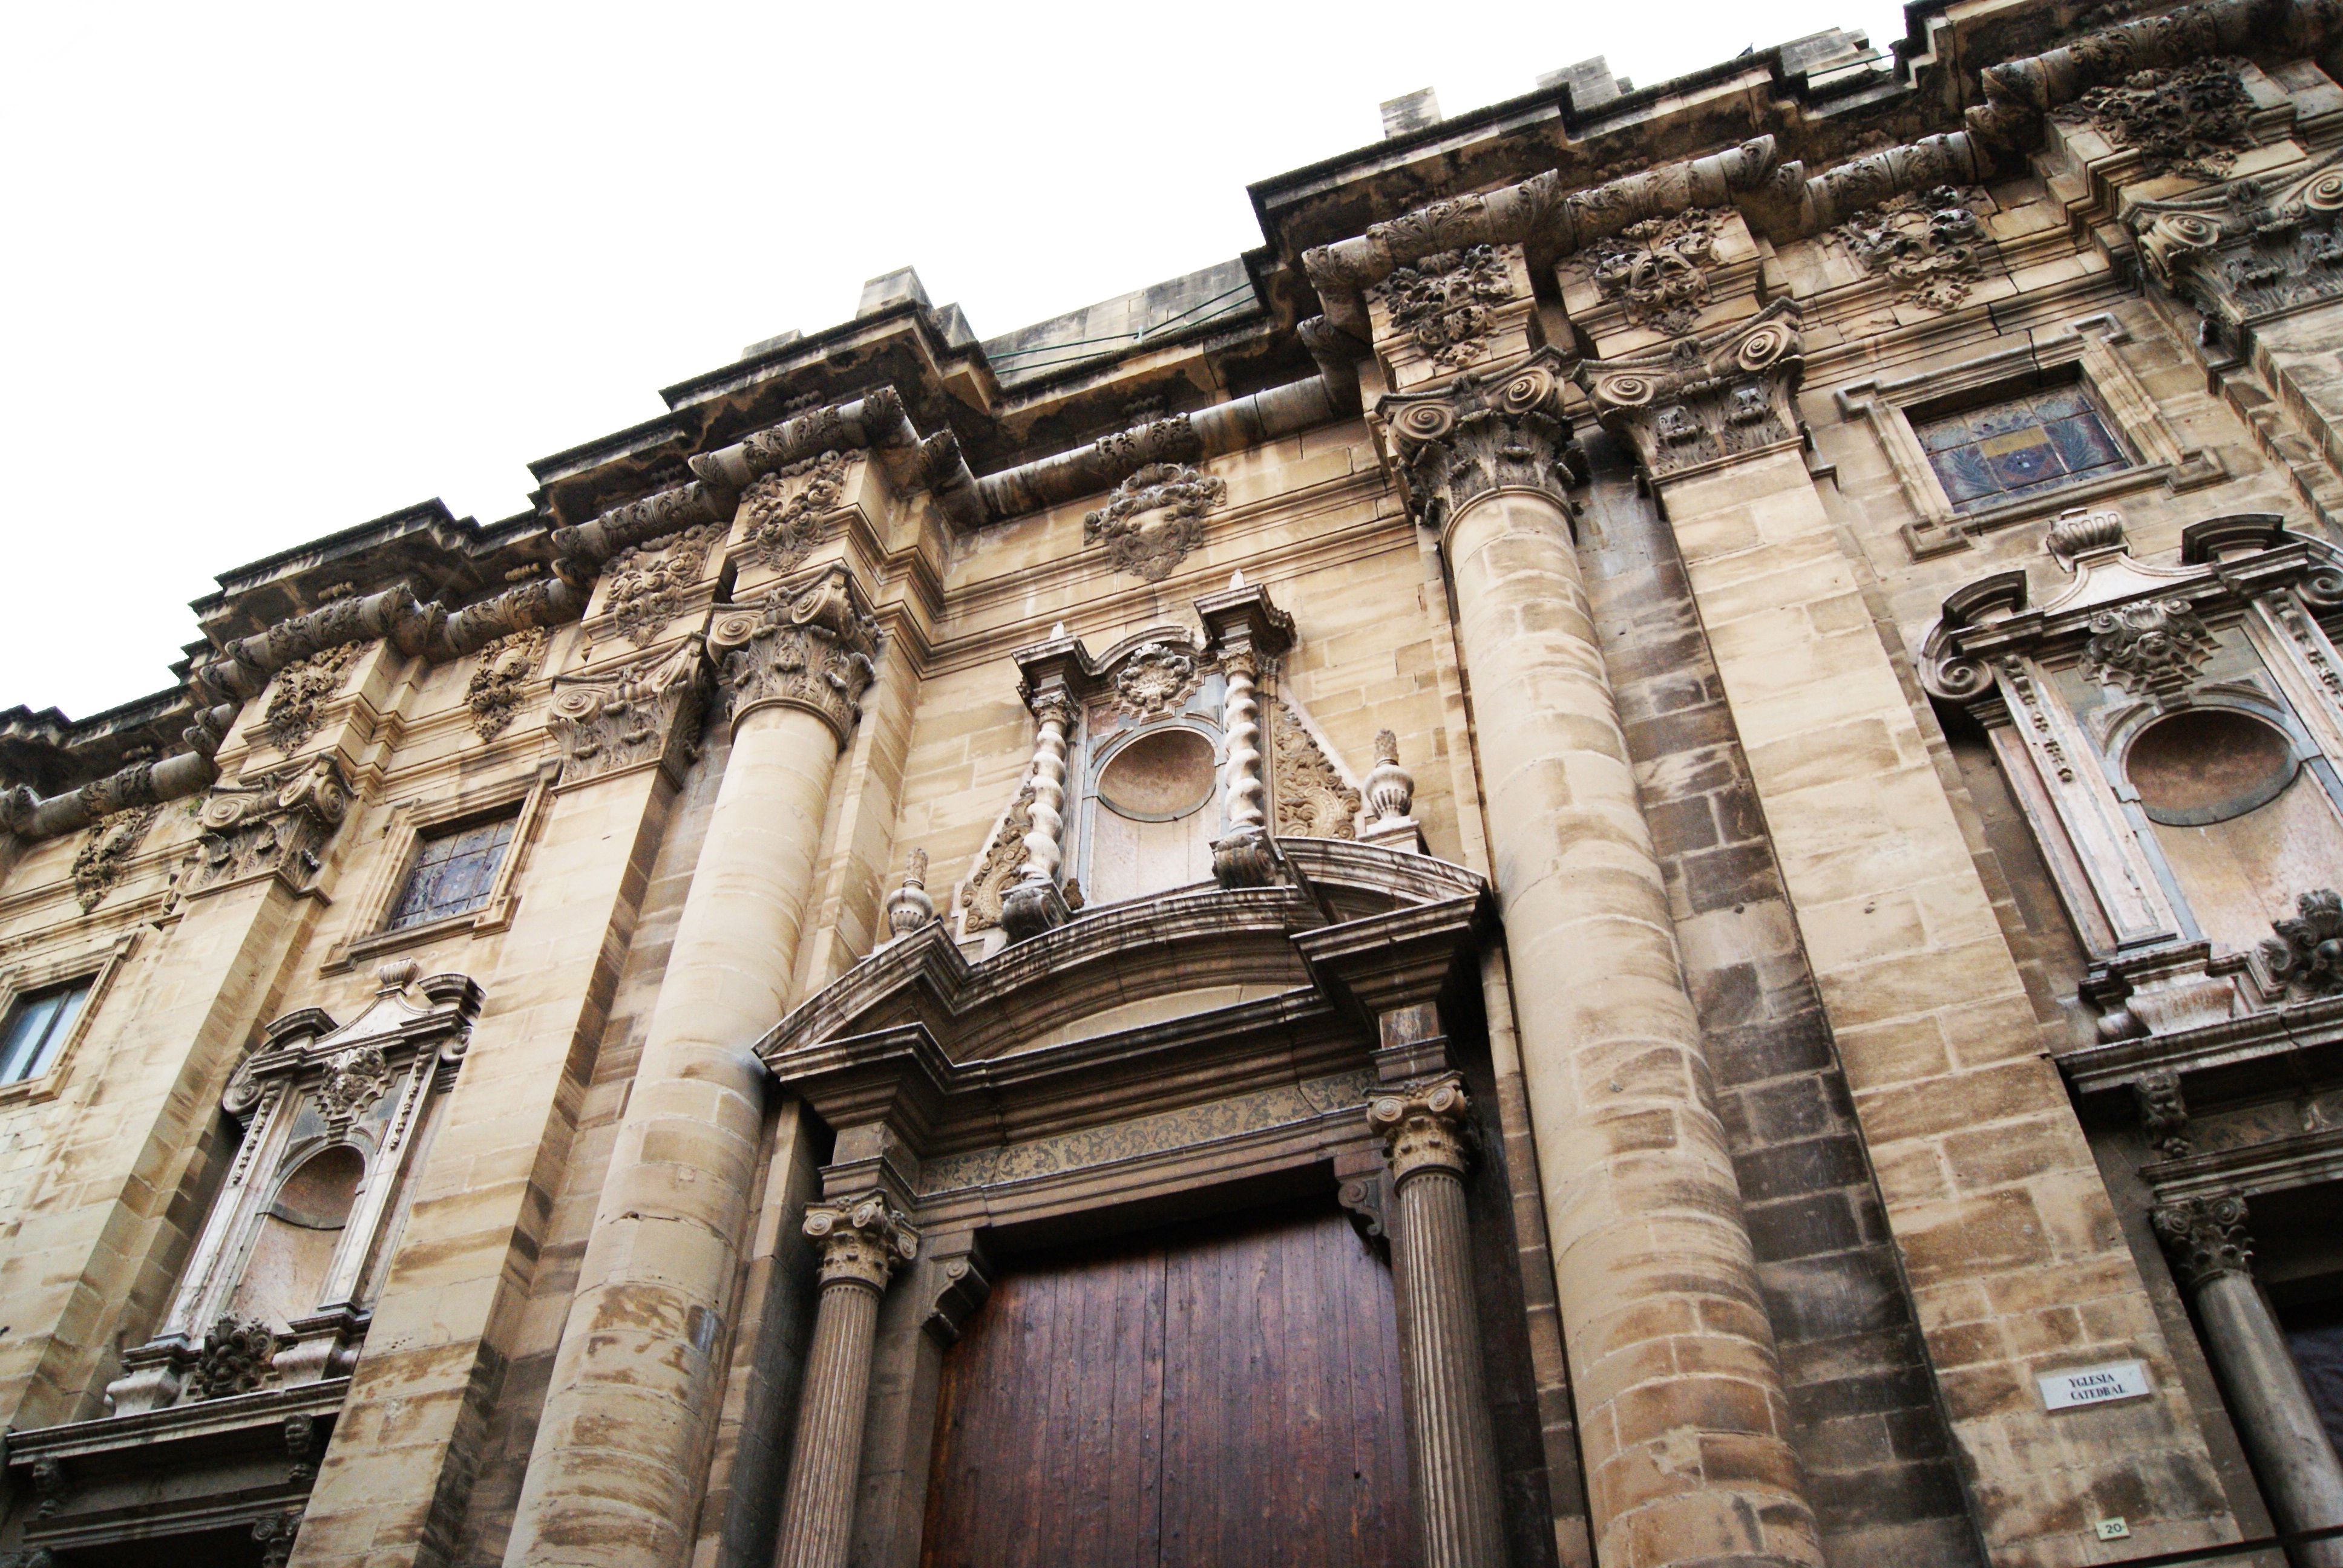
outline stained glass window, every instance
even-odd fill
[[[2049,492],[2132,467],[2134,459],[2086,388],[2072,385],[1946,416],[1914,421],[1916,433],[1956,511],[1968,512]]]
[[[512,817],[425,839],[418,845],[416,859],[387,928],[396,930],[478,910],[487,904],[516,824]]]
[[[89,994],[90,983],[86,979],[15,998],[0,1024],[0,1085],[24,1082],[47,1073]]]

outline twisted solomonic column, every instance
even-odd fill
[[[843,1568],[848,1557],[858,1472],[868,1406],[872,1346],[880,1301],[893,1273],[918,1255],[918,1233],[881,1192],[873,1191],[854,1199],[809,1205],[803,1227],[820,1252],[819,1304],[807,1362],[774,1568]]]
[[[1423,1568],[1503,1568],[1504,1558],[1494,1436],[1484,1389],[1481,1342],[1475,1307],[1463,1179],[1470,1156],[1470,1107],[1460,1077],[1447,1072],[1384,1089],[1372,1095],[1367,1110],[1368,1124],[1383,1141],[1397,1192],[1393,1255],[1406,1314],[1411,1461]]]
[[[1052,689],[1030,698],[1037,721],[1036,740],[1027,779],[1031,796],[1029,810],[1031,825],[1022,840],[1026,857],[1017,879],[1003,892],[1001,926],[1011,941],[1022,941],[1064,921],[1067,911],[1057,880],[1061,861],[1068,732],[1074,709],[1069,696]]]
[[[1266,787],[1262,763],[1260,712],[1256,684],[1261,670],[1258,658],[1248,649],[1229,653],[1223,659],[1226,685],[1223,703],[1229,750],[1226,786],[1230,830],[1212,845],[1214,879],[1225,889],[1268,886],[1275,878],[1275,861],[1267,829]]]

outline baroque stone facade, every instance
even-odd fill
[[[538,463],[531,511],[484,526],[424,505],[222,576],[181,685],[94,718],[0,716],[0,1563],[799,1568],[1041,1561],[1586,1568],[2230,1561],[2343,1564],[2343,14],[2327,0],[2055,6],[1946,0],[1892,57],[1826,34],[1617,98],[1587,69],[1483,113],[1393,106],[1392,140],[1254,186],[1264,243],[1240,260],[994,338],[894,273],[851,318],[669,387],[667,416]]]

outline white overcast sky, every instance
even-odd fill
[[[657,388],[729,360],[750,340],[850,316],[862,279],[906,264],[988,336],[1224,259],[1261,242],[1245,184],[1375,141],[1379,101],[1431,85],[1450,114],[1530,90],[1537,75],[1597,54],[1642,85],[1834,25],[1865,30],[1883,49],[1904,27],[1898,6],[1870,0],[1239,4],[602,5],[31,5],[0,8],[0,168],[6,172],[0,327],[7,485],[0,494],[0,700],[85,715],[162,688],[215,573],[433,496],[487,522],[526,507],[528,461],[658,414]]]

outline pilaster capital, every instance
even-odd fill
[[[201,857],[188,881],[190,894],[209,891],[256,877],[277,875],[298,886],[320,867],[324,849],[348,812],[353,793],[336,757],[327,752],[303,764],[266,774],[253,783],[217,784],[198,809]]]
[[[1444,1171],[1462,1176],[1469,1167],[1473,1136],[1470,1103],[1460,1075],[1450,1072],[1408,1081],[1373,1094],[1366,1110],[1369,1127],[1383,1140],[1396,1186],[1420,1171]]]
[[[2245,1200],[2233,1194],[2218,1193],[2178,1199],[2157,1206],[2151,1213],[2151,1225],[2188,1287],[2197,1289],[2225,1274],[2250,1274],[2253,1244],[2246,1227],[2247,1211]]]
[[[881,1191],[873,1191],[856,1197],[809,1205],[802,1227],[820,1253],[820,1277],[822,1287],[842,1282],[860,1285],[879,1293],[884,1291],[893,1272],[918,1255],[919,1236],[906,1216],[896,1210]]]
[[[1648,478],[1664,480],[1798,443],[1799,421],[1793,397],[1804,370],[1797,302],[1784,298],[1750,319],[1706,337],[1680,337],[1665,347],[1607,360],[1582,361],[1575,373],[1605,427],[1631,441]]]
[[[1563,356],[1550,347],[1483,373],[1461,375],[1438,391],[1385,397],[1376,410],[1395,445],[1419,523],[1443,532],[1477,501],[1502,491],[1534,491],[1567,510],[1566,486],[1584,477],[1583,459],[1563,409]]]
[[[703,662],[696,646],[688,643],[677,648],[624,661],[601,671],[557,678],[546,721],[561,751],[560,781],[564,788],[639,768],[659,766],[679,779],[688,748],[696,736],[703,699]]]
[[[720,606],[709,635],[709,648],[720,660],[721,678],[730,695],[733,725],[759,708],[776,705],[801,708],[826,721],[843,748],[860,714],[859,699],[873,679],[880,632],[854,577],[842,564],[833,563],[805,581],[775,588],[758,604]]]

